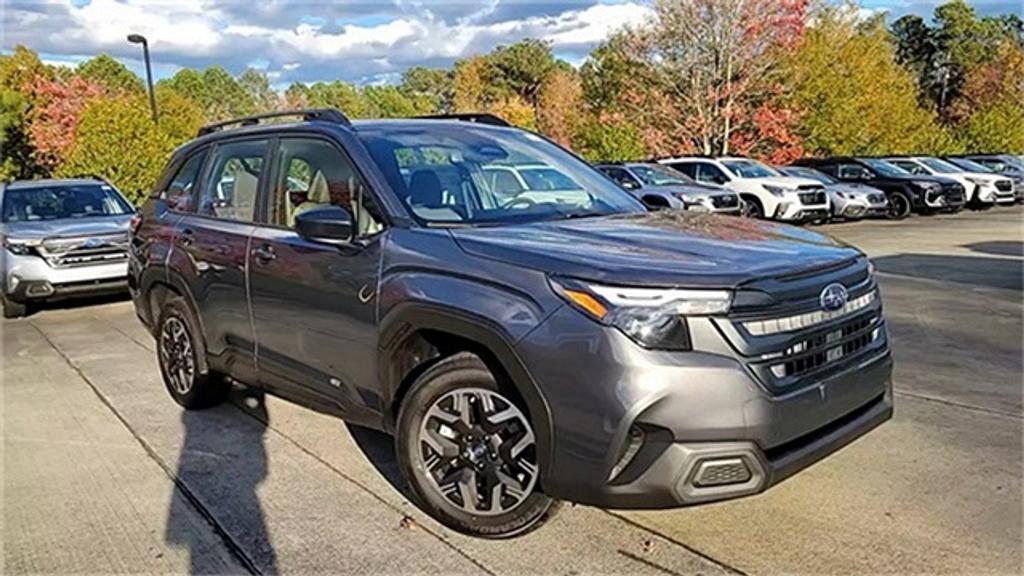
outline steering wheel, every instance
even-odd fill
[[[538,204],[528,197],[518,196],[502,205],[503,209],[511,210],[513,207],[521,205],[523,209],[529,209],[534,207]]]

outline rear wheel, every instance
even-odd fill
[[[195,320],[185,301],[180,296],[173,296],[164,301],[157,325],[157,346],[159,366],[166,388],[176,402],[187,409],[201,409],[219,404],[227,398],[231,386],[223,376],[209,371],[204,358],[205,348]]]
[[[890,219],[899,220],[906,218],[911,214],[911,203],[909,198],[904,192],[895,192],[889,196],[889,209],[888,216]]]
[[[557,503],[539,490],[538,482],[540,474],[535,435],[531,420],[510,393],[501,389],[487,366],[476,355],[461,353],[445,359],[427,370],[417,379],[403,404],[397,423],[396,448],[403,473],[419,502],[430,515],[452,529],[475,536],[497,538],[517,536],[536,528],[554,513]]]
[[[14,301],[10,299],[5,295],[0,295],[0,301],[2,301],[3,311],[3,317],[7,319],[11,319],[23,317],[27,314],[27,305],[23,303]]]

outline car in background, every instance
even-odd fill
[[[1013,182],[1009,178],[992,173],[973,172],[939,158],[926,156],[886,157],[883,159],[913,174],[942,176],[954,179],[964,186],[966,193],[966,204],[971,207],[980,208],[990,206],[998,202],[1007,203],[1014,203]]]
[[[865,157],[832,157],[828,158],[807,158],[796,161],[794,165],[814,168],[842,181],[865,184],[884,191],[890,203],[890,218],[903,219],[912,213],[925,214],[941,211],[959,211],[965,203],[965,191],[963,186],[951,179],[927,175],[914,175],[899,167],[880,159]]]
[[[741,211],[739,196],[734,192],[717,185],[699,183],[688,176],[669,167],[655,163],[597,163],[595,167],[649,206],[739,215]]]
[[[976,172],[989,172],[1002,175],[1014,181],[1014,197],[1017,202],[1024,202],[1024,161],[1019,165],[1014,161],[1016,157],[1005,155],[968,155],[966,156],[948,156],[944,159],[962,168]]]
[[[127,269],[129,225],[134,212],[133,207],[113,185],[97,179],[18,181],[0,185],[0,239],[4,248],[0,252],[0,298],[5,319],[26,315],[30,304],[76,296],[123,291],[127,289]]]
[[[823,184],[815,180],[785,176],[772,168],[752,159],[739,157],[710,158],[706,157],[676,157],[658,161],[702,183],[724,186],[738,193],[743,203],[745,216],[795,222],[825,220],[829,218],[831,209]]]
[[[562,199],[582,202],[586,201],[587,194],[580,185],[568,176],[549,166],[542,164],[499,164],[495,163],[482,168],[485,182],[490,186],[491,190],[499,201],[510,203],[514,201],[523,204],[542,200],[546,192],[559,191]],[[458,174],[453,174],[452,178],[458,179]],[[454,187],[460,186],[455,182]]]
[[[843,182],[815,169],[801,166],[776,167],[780,172],[788,176],[812,179],[821,182],[829,196],[831,208],[832,218],[855,219],[870,217],[888,216],[889,204],[884,192],[876,188],[859,183]]]

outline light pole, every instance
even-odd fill
[[[152,117],[154,124],[158,123],[158,116],[153,85],[151,65],[147,39],[142,34],[128,34],[127,39],[130,43],[142,45],[147,77],[147,84]]]

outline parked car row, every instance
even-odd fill
[[[824,221],[832,219],[850,220],[871,217],[904,218],[914,213],[957,212],[966,207],[980,209],[999,204],[1012,204],[1024,200],[1024,167],[1017,157],[1005,155],[943,158],[922,156],[890,157],[837,157],[800,160],[789,166],[772,167],[753,159],[738,157],[680,157],[662,159],[654,162],[597,163],[596,167],[650,206],[727,213],[741,213],[746,216],[789,222]]]

